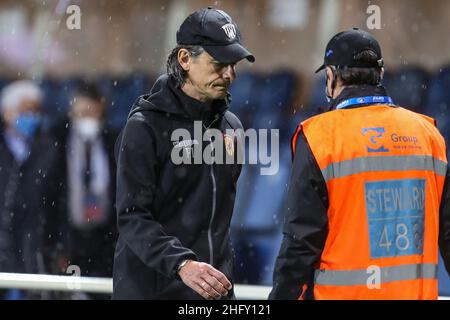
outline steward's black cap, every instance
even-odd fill
[[[327,46],[323,65],[318,70],[317,68],[316,73],[326,68],[326,66],[330,65],[342,67],[353,67],[370,68],[383,67],[384,63],[382,58],[381,49],[377,40],[369,33],[358,28],[354,28],[346,31],[340,32],[331,39]],[[370,63],[363,61],[357,61],[355,58],[358,54],[367,50],[373,51],[377,57],[377,61]]]
[[[221,10],[209,7],[197,11],[188,16],[180,27],[177,33],[177,45],[197,45],[201,46],[214,58],[219,62],[228,64],[235,63],[245,58],[251,62],[256,61],[254,57],[241,43],[241,35],[237,25],[232,20],[228,14]]]

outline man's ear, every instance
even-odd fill
[[[381,69],[380,77],[382,81],[384,78],[385,70],[383,66]]]
[[[326,94],[330,96],[331,94],[331,84],[333,77],[333,72],[331,68],[330,67],[326,67],[325,71],[326,75],[326,86],[325,90]]]
[[[331,67],[327,66],[325,70],[327,77],[328,81],[327,82],[333,79],[334,75],[332,70]]]
[[[188,50],[186,49],[180,49],[178,52],[177,56],[178,62],[183,69],[184,70],[189,72],[191,60],[191,56]]]

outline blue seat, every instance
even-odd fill
[[[74,92],[83,81],[81,77],[74,76],[62,79],[44,78],[38,81],[37,81],[44,93],[43,110],[46,119],[45,125],[50,128],[54,127],[56,125],[62,120],[66,118],[71,105]]]
[[[437,122],[438,128],[446,140],[448,146],[450,142],[450,99],[450,65],[449,67],[444,68],[432,78],[429,88],[427,100],[424,110],[424,114],[433,117]],[[449,153],[449,148],[447,148],[447,152]]]
[[[235,213],[235,221],[244,221],[238,223],[246,230],[264,231],[265,232],[273,230],[275,226],[273,218],[278,212],[283,190],[287,175],[287,171],[286,163],[290,164],[290,150],[284,146],[280,145],[280,150],[271,150],[271,136],[272,132],[268,132],[267,142],[268,154],[275,152],[279,153],[279,172],[274,175],[261,175],[261,170],[264,165],[245,165],[238,184],[238,192]],[[294,74],[288,71],[280,71],[270,75],[261,83],[261,89],[258,93],[259,95],[258,112],[253,113],[252,128],[259,129],[277,129],[281,127],[289,127],[282,122],[284,114],[289,105],[292,100],[296,84],[296,79]],[[258,148],[251,147],[250,152],[259,152]],[[266,214],[266,218],[261,218],[261,214]],[[255,81],[251,85],[256,86]],[[258,143],[261,136],[259,136]]]
[[[387,73],[385,76],[384,83],[387,88],[390,95],[396,104],[416,112],[422,113],[426,100],[426,95],[429,82],[429,75],[425,70],[419,67],[409,66],[411,67],[405,67],[393,73]]]
[[[112,78],[105,76],[100,77],[97,81],[98,86],[102,92],[107,98],[107,103],[108,107],[107,112],[107,125],[112,128],[118,130],[122,128],[126,122],[129,111],[131,107],[138,97],[149,92],[150,88],[150,79],[145,73],[134,73],[126,77]]]
[[[447,272],[441,256],[440,254],[439,256],[438,269],[438,281],[439,295],[442,296],[450,297],[450,278]]]
[[[263,86],[261,92],[258,93],[259,101],[259,112],[269,112],[273,113],[277,111],[282,114],[292,101],[296,93],[297,78],[294,72],[290,70],[279,70],[269,74],[263,81]]]
[[[232,97],[231,101],[230,110],[238,116],[242,123],[245,129],[251,125],[251,118],[254,114],[258,107],[258,102],[259,86],[261,81],[260,77],[256,74],[252,72],[244,72],[238,75],[236,79],[232,84],[230,89],[231,97]]]
[[[247,232],[269,232],[277,229],[281,223],[279,219],[282,206],[285,195],[291,167],[291,153],[289,148],[284,148],[280,150],[279,161],[279,167],[277,173],[270,175],[263,175],[261,170],[263,166],[259,166],[256,178],[254,182],[252,200],[250,205],[247,210],[244,220],[244,227]]]
[[[395,81],[396,74],[393,70],[389,69],[387,71],[386,69],[382,80],[383,87],[384,86],[389,90],[390,86],[391,88],[391,83]]]
[[[51,113],[58,110],[58,108],[61,108],[59,100],[60,91],[59,88],[59,83],[53,79],[45,78],[37,81],[42,90],[44,94],[43,105],[44,112]]]
[[[251,128],[251,117],[255,114],[254,110],[258,108],[257,104],[259,101],[257,97],[258,93],[258,87],[261,82],[260,76],[252,72],[247,71],[240,74],[238,76],[231,86],[230,91],[232,98],[230,108],[230,110],[238,116],[244,126],[244,130]],[[245,215],[250,202],[253,191],[254,180],[256,176],[256,167],[248,164],[248,157],[250,149],[247,141],[245,147],[246,164],[243,165],[241,174],[238,181],[233,218],[231,222],[232,229],[235,230],[239,229],[242,224],[242,219]]]
[[[285,131],[289,131],[290,118],[288,116],[295,92],[297,81],[295,74],[287,70],[282,70],[270,74],[258,81],[253,82],[253,92],[257,94],[257,103],[252,106],[256,108],[251,113],[251,127],[257,129],[281,129],[277,137],[280,143],[279,150],[271,149],[270,134],[278,134],[269,132],[266,153],[272,156],[272,162],[276,151],[278,158],[278,171],[271,175],[262,175],[261,169],[268,166],[261,163],[244,166],[243,173],[239,180],[235,209],[232,222],[232,238],[236,248],[237,258],[235,268],[236,281],[255,284],[271,284],[274,262],[279,249],[281,234],[281,225],[280,216],[291,166],[291,158],[289,144],[284,143],[280,137]],[[259,152],[258,148],[254,148],[253,152]]]
[[[274,263],[280,247],[282,230],[282,210],[291,168],[291,162],[290,149],[284,148],[280,149],[279,170],[275,175],[261,175],[261,166],[246,166],[247,170],[240,179],[238,187],[238,197],[244,194],[248,197],[245,207],[237,206],[233,217],[232,232],[232,238],[236,251],[235,277],[237,281],[244,283],[270,285],[272,277]],[[252,181],[250,185],[245,178],[248,173],[252,173]],[[250,192],[242,193],[242,186],[249,188]]]
[[[264,285],[268,286],[272,285],[272,277],[276,258],[278,254],[282,239],[282,235],[281,232],[275,232],[270,234],[251,234],[245,238],[238,239],[233,241],[233,249],[234,247],[236,257],[234,267],[234,273],[233,278],[236,283]]]
[[[317,74],[314,78],[312,82],[312,87],[310,96],[308,104],[308,109],[313,111],[314,112],[319,113],[318,109],[323,110],[327,108],[328,104],[325,93],[325,76],[322,74]]]
[[[233,85],[232,90],[233,99],[231,109],[241,115],[245,113],[252,117],[248,119],[250,126],[245,128],[262,129],[276,129],[285,127],[282,122],[283,115],[292,99],[296,81],[295,76],[291,71],[282,71],[273,73],[264,78],[258,76],[252,73],[245,73],[239,76]],[[260,184],[260,165],[245,165],[238,184],[238,189],[235,208],[234,221],[237,225],[242,224],[239,219],[249,216],[249,208],[254,201],[252,199],[259,191],[255,190],[255,186]],[[249,147],[248,144],[246,152],[247,158],[249,152],[257,153],[259,149],[254,146]],[[272,132],[268,132],[267,143],[269,155],[272,151],[270,141]],[[258,140],[262,138],[259,135]]]
[[[95,84],[105,98],[107,98],[112,94],[114,86],[114,81],[109,74],[101,74],[94,80]]]
[[[253,120],[253,127],[257,128],[278,129],[279,131],[280,146],[286,143],[290,140],[292,133],[287,125],[290,121],[292,115],[295,111],[293,105],[294,99],[297,94],[297,89],[299,80],[296,74],[289,70],[280,70],[270,74],[262,81],[259,98],[259,107],[257,112],[255,112]]]
[[[298,127],[300,123],[322,112],[327,109],[328,103],[326,99],[325,92],[325,81],[323,77],[324,76],[316,75],[312,81],[313,85],[310,91],[311,91],[307,105],[303,105],[299,108],[285,120],[286,125],[285,126],[285,132],[286,133],[282,134],[283,139],[283,143],[288,144],[291,149],[291,140]]]

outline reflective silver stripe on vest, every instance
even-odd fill
[[[439,176],[445,176],[447,171],[447,163],[443,161],[430,156],[378,156],[376,157],[364,157],[331,164],[324,168],[322,171],[323,176],[327,182],[333,179],[340,178],[355,174],[367,172],[392,171],[406,171],[411,170],[432,171]]]
[[[433,264],[412,264],[410,265],[405,265],[380,268],[381,284],[395,281],[425,279],[437,279],[437,265]],[[337,271],[327,270],[316,270],[315,275],[315,284],[319,285],[340,286],[367,285],[368,280],[372,280],[375,279],[373,269],[367,270]]]

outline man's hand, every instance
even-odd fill
[[[179,271],[178,273],[183,282],[188,286],[198,293],[204,298],[208,300],[218,299],[228,295],[228,291],[231,290],[232,286],[229,280],[225,276],[225,275],[210,265],[205,263],[189,260]]]

